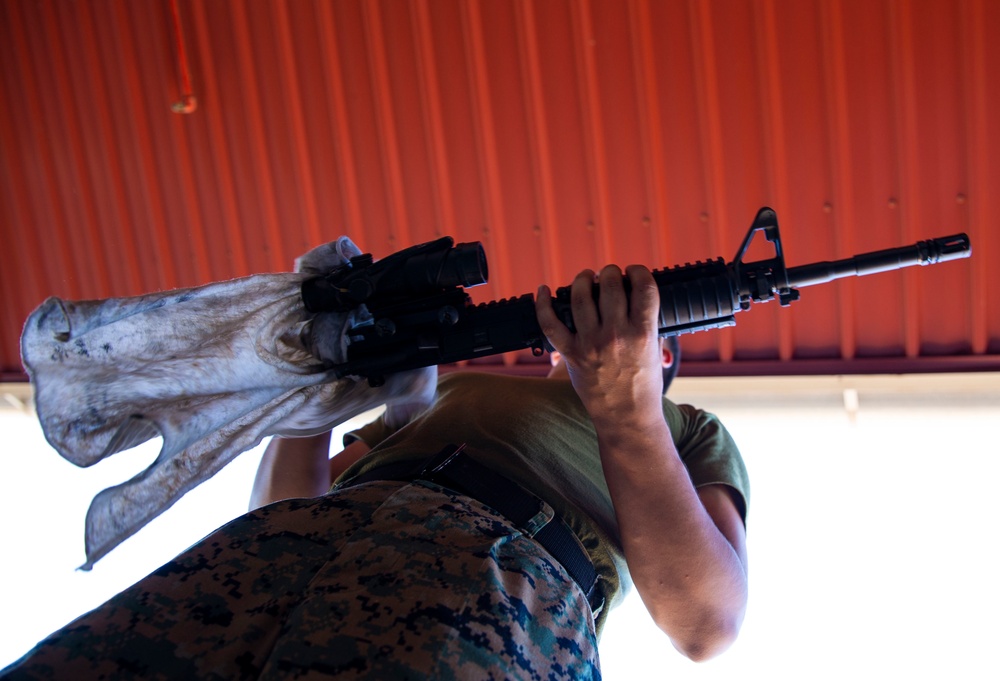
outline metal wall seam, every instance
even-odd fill
[[[101,264],[107,260],[100,253],[101,240],[98,228],[99,224],[94,198],[95,194],[91,176],[86,165],[87,155],[81,142],[86,138],[81,129],[80,114],[73,102],[82,101],[74,96],[70,74],[76,75],[76,66],[72,65],[66,54],[66,41],[60,30],[59,23],[54,11],[46,11],[44,15],[46,33],[57,39],[50,41],[49,50],[51,55],[53,94],[57,111],[70,114],[57,117],[65,123],[65,139],[61,145],[64,171],[67,180],[63,186],[78,188],[75,197],[64,198],[64,204],[74,217],[65,216],[78,228],[68,230],[74,258],[80,263],[81,270],[86,273],[85,295],[92,298],[110,296],[111,287],[108,272]]]
[[[643,149],[642,158],[646,183],[647,209],[647,229],[651,235],[653,250],[653,263],[665,263],[673,260],[668,211],[666,168],[662,127],[662,115],[659,107],[655,54],[649,4],[649,0],[628,0],[629,27],[632,46],[633,74],[635,79],[636,105],[639,116],[640,143]]]
[[[278,57],[283,82],[288,90],[288,96],[283,99],[290,110],[292,143],[291,150],[293,165],[298,172],[293,182],[297,188],[297,195],[305,220],[305,225],[295,225],[296,231],[304,232],[304,239],[310,248],[327,241],[322,234],[310,147],[305,133],[307,126],[302,107],[302,90],[299,77],[299,64],[294,47],[288,5],[284,3],[276,3],[274,7],[276,19],[274,29],[279,53]],[[282,269],[291,269],[291,262],[287,262]],[[295,258],[299,253],[290,253],[286,257]],[[282,233],[289,227],[284,224]]]
[[[439,237],[456,229],[454,198],[448,159],[447,138],[442,115],[442,98],[437,72],[431,16],[427,0],[413,0],[412,26],[413,36],[416,52],[416,65],[419,81],[419,91],[425,125],[425,142],[431,165],[431,182],[436,218],[435,235]]]
[[[776,22],[776,9],[773,0],[765,0],[753,6],[758,46],[757,70],[762,92],[761,98],[765,163],[768,169],[768,191],[774,198],[774,208],[779,214],[779,227],[783,210],[791,206],[788,147],[782,97],[782,83],[779,48],[780,42]],[[778,356],[782,362],[794,359],[794,333],[788,315],[778,315],[776,320],[779,341]]]
[[[38,108],[37,113],[42,124],[41,134],[45,137],[47,150],[43,155],[45,163],[46,184],[54,220],[44,225],[45,229],[50,229],[74,274],[75,297],[90,297],[97,287],[93,266],[81,254],[84,248],[78,230],[72,229],[58,234],[58,225],[76,224],[81,211],[78,207],[80,192],[74,190],[77,178],[74,173],[75,169],[66,152],[68,132],[62,118],[63,108],[58,86],[52,87],[48,85],[58,81],[60,68],[65,69],[65,59],[60,59],[62,51],[47,50],[44,57],[33,61],[35,69],[31,86],[37,93]],[[34,17],[35,25],[27,29],[45,36],[52,25],[55,7],[49,6]]]
[[[491,282],[500,292],[511,289],[511,260],[502,232],[506,224],[501,175],[499,167],[497,142],[493,116],[493,108],[489,87],[489,75],[486,60],[482,20],[477,3],[464,3],[460,4],[466,58],[473,102],[475,134],[478,148],[476,148],[486,208],[485,212],[487,223],[483,229],[485,240],[489,242],[488,252],[496,266],[491,267]]]
[[[366,243],[365,225],[361,203],[354,148],[350,127],[342,74],[342,65],[338,50],[336,23],[331,2],[320,2],[315,5],[318,15],[317,20],[320,36],[320,45],[326,70],[325,84],[327,101],[332,119],[331,124],[336,151],[345,224],[338,231],[353,238],[361,249],[370,251],[373,247]]]
[[[389,236],[390,251],[395,251],[413,243],[407,205],[397,132],[396,114],[393,105],[393,94],[390,78],[380,11],[376,2],[363,2],[362,15],[369,60],[372,92],[374,97],[377,128],[382,160],[383,175],[387,191],[387,201],[390,215]]]
[[[583,145],[588,163],[587,174],[590,193],[590,208],[597,238],[598,255],[604,263],[614,262],[616,258],[615,240],[612,231],[614,222],[610,209],[610,193],[608,185],[608,166],[600,90],[593,51],[591,44],[593,32],[589,0],[569,3],[575,48],[576,74],[579,86],[584,138]]]
[[[23,327],[24,319],[34,307],[41,303],[50,293],[45,288],[45,280],[41,275],[40,253],[35,232],[30,226],[28,202],[30,194],[26,178],[14,171],[13,167],[3,164],[0,176],[0,233],[3,237],[4,248],[18,256],[15,266],[0,266],[0,287],[3,292],[4,304],[0,306],[0,322],[3,326],[0,335],[0,350],[3,358],[20,358],[18,335]],[[10,159],[21,151],[17,148],[15,117],[10,107],[0,107],[0,147]],[[23,91],[9,82],[11,69],[2,69],[0,73],[0,95],[8,102],[15,91],[23,95]],[[6,47],[11,44],[2,33],[7,22],[0,21],[0,57],[6,64]],[[0,367],[0,375],[8,368],[5,361]]]
[[[974,253],[994,253],[997,242],[994,229],[989,228],[990,216],[995,216],[1000,205],[996,198],[997,186],[991,184],[988,166],[989,154],[988,132],[990,128],[989,109],[986,99],[986,88],[990,87],[986,62],[985,0],[972,0],[961,4],[960,41],[963,46],[963,82],[967,159],[969,194],[966,204],[966,232],[974,235]],[[988,352],[989,340],[988,314],[991,308],[990,299],[996,297],[996,286],[990,284],[990,270],[996,271],[988,258],[979,256],[970,262],[969,289],[978,295],[970,296],[969,305],[971,332],[971,352],[976,355]]]
[[[553,183],[554,172],[549,137],[547,112],[540,63],[537,26],[531,4],[525,0],[516,0],[514,7],[515,20],[519,28],[517,32],[518,52],[522,69],[522,79],[529,152],[531,156],[531,168],[542,240],[545,245],[543,280],[551,284],[567,274],[564,272],[563,253],[559,238],[561,230]]]
[[[896,149],[899,188],[898,231],[902,244],[913,241],[913,216],[919,212],[920,193],[914,170],[919,163],[919,137],[915,106],[915,77],[911,60],[906,57],[914,50],[909,14],[909,4],[904,0],[889,0],[887,4],[890,54],[890,73],[893,80],[894,119],[898,121]],[[906,358],[917,358],[920,354],[917,278],[911,269],[899,275],[905,277],[903,291],[903,342]]]
[[[31,184],[26,172],[17,172],[28,167],[23,158],[23,145],[26,140],[18,113],[24,109],[0,105],[0,144],[9,163],[3,164],[4,172],[0,174],[9,195],[0,205],[0,233],[6,236],[4,248],[19,255],[14,267],[6,266],[0,267],[8,277],[10,288],[4,287],[5,308],[14,318],[8,332],[1,334],[6,342],[22,329],[23,319],[16,319],[42,302],[52,292],[45,288],[52,275],[47,271],[55,268],[50,261],[43,257],[37,230],[33,228],[35,219],[31,203]],[[0,70],[0,94],[5,102],[15,101],[15,94],[23,100],[25,96],[25,88],[15,76],[19,69],[5,68]],[[13,37],[5,34],[15,32],[19,27],[9,19],[0,23],[0,58],[6,64],[14,64],[13,45]],[[14,3],[0,3],[0,13],[13,7]],[[9,357],[19,356],[19,352],[13,352]]]
[[[204,3],[192,2],[190,15],[194,26],[201,70],[202,95],[197,116],[204,116],[209,150],[205,154],[212,167],[216,182],[216,193],[214,198],[219,204],[223,224],[207,233],[209,244],[215,242],[230,255],[230,276],[243,276],[251,273],[245,234],[240,214],[240,205],[237,195],[233,170],[234,164],[230,145],[227,141],[226,128],[223,118],[224,103],[217,75],[216,60],[213,54],[214,42],[210,33]]]
[[[725,154],[723,150],[721,111],[719,96],[719,79],[712,28],[711,9],[706,2],[699,0],[689,0],[689,11],[695,78],[696,99],[700,122],[699,129],[704,165],[707,206],[707,221],[712,253],[720,253],[723,246],[728,247],[724,233],[724,227],[729,216],[728,203],[725,198],[726,183],[725,170]],[[719,351],[719,361],[726,363],[734,361],[735,343],[732,333],[719,333],[717,340]]]
[[[275,190],[276,186],[271,170],[275,165],[275,157],[282,151],[270,148],[270,140],[262,116],[265,107],[275,115],[278,106],[271,102],[280,102],[283,98],[284,83],[274,83],[274,91],[269,93],[268,101],[262,100],[258,83],[268,81],[264,71],[258,65],[255,56],[260,57],[260,43],[251,44],[250,23],[244,2],[231,3],[236,48],[239,61],[239,75],[242,91],[246,96],[241,107],[250,141],[256,180],[260,184],[254,188],[253,195],[260,206],[262,216],[254,216],[268,242],[262,250],[270,255],[264,265],[267,270],[287,270],[291,265],[291,256],[285,252],[285,242],[280,225],[280,214]],[[268,2],[260,7],[273,9],[280,5]],[[273,42],[266,45],[275,47]]]
[[[827,132],[831,151],[831,170],[833,201],[831,218],[834,225],[834,241],[838,250],[832,257],[840,258],[854,255],[856,217],[854,213],[855,198],[853,189],[850,116],[848,111],[849,91],[843,54],[846,49],[845,32],[839,0],[828,0],[820,5],[821,50],[823,54],[828,114]],[[856,300],[854,282],[848,281],[838,287],[838,314],[840,329],[840,357],[851,360],[856,354],[857,341],[853,313]]]
[[[13,101],[23,102],[28,115],[20,130],[22,134],[17,136],[19,147],[35,142],[38,153],[35,159],[30,159],[31,153],[26,149],[21,150],[22,168],[36,171],[27,177],[29,185],[37,189],[30,194],[37,200],[29,202],[27,224],[34,226],[30,231],[35,248],[35,263],[41,262],[49,274],[48,281],[60,282],[61,288],[46,293],[68,298],[77,298],[81,296],[80,277],[73,254],[59,234],[55,233],[55,226],[65,224],[65,217],[57,218],[61,205],[53,184],[55,175],[53,153],[43,122],[45,118],[41,95],[36,84],[47,82],[31,75],[30,50],[26,36],[34,35],[24,21],[20,3],[6,3],[11,19],[9,32],[17,60],[16,71],[21,81],[17,90],[21,95]],[[38,240],[44,240],[46,228],[53,230],[47,243],[43,245]],[[45,201],[37,201],[41,194]]]
[[[208,242],[204,209],[207,203],[200,199],[195,172],[196,166],[189,141],[190,133],[199,127],[201,122],[194,122],[181,117],[188,115],[176,113],[172,121],[173,139],[171,147],[179,187],[173,202],[175,210],[179,211],[183,224],[187,227],[190,238],[190,257],[194,262],[193,280],[184,282],[184,286],[202,285],[216,278],[216,273],[211,264],[211,247]],[[183,101],[194,101],[190,97]]]
[[[109,105],[90,107],[96,119],[88,141],[92,150],[104,150],[103,156],[93,152],[88,155],[94,162],[92,177],[96,178],[102,169],[105,175],[95,185],[95,190],[103,193],[110,206],[111,214],[107,216],[107,224],[117,224],[125,226],[114,241],[108,262],[118,264],[119,278],[125,282],[124,288],[116,288],[116,294],[137,295],[144,292],[143,279],[136,265],[139,261],[139,254],[133,231],[128,226],[133,224],[124,171],[115,128]],[[80,40],[80,50],[83,57],[80,67],[89,101],[110,102],[109,92],[111,87],[103,67],[104,61],[98,48],[102,43],[97,33],[88,3],[82,2],[70,5],[79,12],[75,19],[76,32]]]
[[[144,209],[129,224],[140,230],[148,230],[150,252],[141,253],[138,262],[154,262],[156,278],[143,278],[144,290],[171,289],[178,287],[177,270],[168,235],[168,224],[164,218],[166,201],[160,184],[160,170],[153,140],[157,139],[144,100],[144,85],[139,71],[140,63],[134,43],[134,33],[128,16],[129,6],[125,3],[115,3],[109,17],[109,27],[120,39],[109,42],[116,47],[116,60],[121,67],[125,83],[123,95],[128,130],[132,133],[132,153],[139,172],[130,179],[138,188]]]

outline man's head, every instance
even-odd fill
[[[677,336],[660,337],[660,344],[662,356],[662,364],[664,395],[666,395],[668,389],[679,370],[681,350]],[[569,378],[567,367],[560,353],[554,351],[550,355],[550,360],[552,367],[548,374],[548,378]]]
[[[672,335],[665,338],[661,338],[661,345],[663,349],[664,362],[662,366],[664,393],[665,396],[668,390],[679,370],[681,355],[681,351],[678,336]],[[670,361],[666,361],[669,355]]]

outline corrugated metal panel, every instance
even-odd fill
[[[0,217],[5,255],[0,274],[0,359],[5,377],[20,376],[17,340],[25,315],[49,294],[73,299],[121,296],[288,268],[296,255],[343,232],[377,256],[444,234],[485,242],[492,282],[472,292],[478,301],[535,291],[538,284],[564,285],[583,267],[639,262],[655,267],[734,254],[758,206],[771,204],[780,216],[788,265],[837,258],[966,230],[973,240],[973,260],[809,288],[789,310],[770,304],[738,316],[737,328],[684,337],[685,374],[974,370],[1000,367],[1000,314],[990,263],[1000,261],[1000,129],[1000,45],[1000,3],[983,0],[733,0],[672,2],[604,0],[479,2],[452,0],[177,2],[182,36],[174,31],[171,0],[154,1],[0,1],[0,145]],[[170,109],[181,98],[185,57],[198,107],[186,115]],[[506,357],[502,370],[533,371],[529,357]]]

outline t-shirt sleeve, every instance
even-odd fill
[[[385,415],[384,413],[375,420],[356,430],[346,433],[343,438],[343,443],[345,447],[356,441],[362,441],[371,449],[383,441],[395,432],[395,429],[389,427],[385,421]]]
[[[677,447],[695,488],[713,484],[723,484],[732,488],[743,503],[739,510],[745,523],[750,499],[750,488],[749,477],[742,457],[734,440],[716,416],[687,405],[671,405],[677,411],[672,414],[668,411],[668,421]]]

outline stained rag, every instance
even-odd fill
[[[160,435],[164,439],[158,458],[144,471],[124,483],[101,491],[90,504],[85,525],[86,569],[244,451],[253,448],[268,436],[303,436],[323,432],[375,406],[429,402],[436,388],[436,367],[386,376],[386,384],[375,389],[358,377],[337,378],[329,366],[345,361],[349,330],[370,318],[363,306],[346,313],[308,313],[301,300],[301,282],[345,263],[361,252],[346,236],[303,255],[296,263],[296,272],[265,274],[135,297],[87,301],[46,300],[27,319],[21,339],[22,360],[34,387],[36,410],[47,441],[66,459],[83,468]]]

